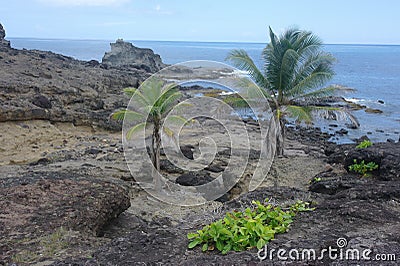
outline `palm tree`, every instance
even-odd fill
[[[264,62],[263,69],[259,70],[254,62],[245,50],[232,50],[227,57],[237,68],[247,71],[251,79],[262,89],[263,93],[270,101],[274,112],[275,118],[279,124],[277,138],[277,155],[283,155],[283,143],[285,135],[285,116],[293,118],[298,122],[312,123],[313,118],[316,114],[325,118],[332,117],[349,118],[351,122],[358,126],[357,120],[349,113],[343,109],[326,106],[318,106],[312,105],[312,102],[333,94],[341,88],[338,86],[332,86],[320,88],[333,77],[334,73],[332,66],[335,60],[333,56],[322,51],[322,41],[315,35],[308,31],[303,31],[296,28],[288,28],[279,38],[269,27],[270,42],[264,49],[262,53],[262,58]]]
[[[182,125],[188,122],[184,117],[177,115],[168,115],[175,106],[182,95],[178,90],[176,84],[172,83],[166,84],[161,80],[154,78],[150,78],[141,85],[140,89],[132,88],[127,88],[123,90],[127,95],[131,97],[131,102],[130,106],[136,110],[120,110],[115,112],[110,116],[115,120],[120,121],[124,120],[127,122],[134,123],[129,129],[126,134],[126,138],[129,140],[137,133],[147,128],[152,129],[151,142],[151,148],[150,152],[152,163],[157,171],[160,171],[160,159],[161,137],[162,130],[166,136],[173,138],[174,136],[174,131],[163,123],[168,120],[169,122],[178,123]]]

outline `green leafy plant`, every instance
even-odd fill
[[[373,145],[373,143],[369,140],[364,140],[356,146],[356,148],[361,149],[367,148]]]
[[[263,204],[258,201],[253,201],[255,208],[246,208],[244,212],[235,211],[227,213],[224,218],[207,225],[195,233],[189,233],[187,236],[190,241],[188,248],[193,248],[202,244],[202,251],[218,249],[223,255],[232,250],[241,251],[255,247],[260,249],[271,240],[274,239],[275,233],[283,233],[288,231],[290,225],[293,221],[293,217],[299,212],[314,210],[314,208],[310,208],[308,202],[298,201],[287,208],[283,208],[269,204]]]
[[[358,164],[356,159],[353,160],[354,164],[350,165],[349,168],[350,171],[360,174],[364,177],[369,175],[368,171],[369,172],[371,172],[379,168],[379,165],[374,162],[370,162],[366,164],[364,160],[363,160],[359,163]]]

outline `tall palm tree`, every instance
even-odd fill
[[[293,118],[298,122],[311,123],[315,114],[325,118],[332,117],[349,118],[351,122],[358,126],[357,120],[349,113],[343,109],[325,106],[318,106],[312,105],[312,102],[321,98],[334,94],[341,87],[335,86],[320,88],[333,77],[334,73],[332,66],[335,60],[333,56],[322,51],[322,41],[310,31],[303,31],[296,28],[289,28],[279,37],[269,28],[270,41],[264,49],[262,53],[262,57],[264,64],[262,70],[258,69],[254,62],[245,50],[234,50],[230,52],[227,58],[237,67],[248,72],[249,76],[259,87],[263,89],[263,94],[270,100],[279,128],[277,136],[277,155],[283,155],[283,143],[285,135],[285,116]]]
[[[113,113],[111,117],[116,120],[121,121],[125,119],[125,122],[135,123],[129,128],[125,136],[129,141],[136,133],[148,128],[152,129],[151,142],[151,159],[154,166],[158,172],[160,169],[160,159],[161,137],[162,130],[167,137],[174,137],[174,131],[164,124],[165,121],[171,122],[182,125],[188,122],[184,117],[177,115],[168,115],[169,113],[175,106],[182,95],[178,90],[176,84],[172,83],[166,84],[161,80],[154,78],[150,78],[141,85],[140,89],[132,88],[127,88],[123,90],[127,95],[131,97],[131,102],[130,106],[136,110],[120,110]]]

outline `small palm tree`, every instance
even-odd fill
[[[178,123],[182,125],[188,122],[184,117],[177,115],[168,115],[183,95],[178,90],[176,84],[172,83],[166,84],[161,80],[152,78],[147,80],[141,85],[140,90],[135,88],[127,88],[123,91],[132,98],[130,106],[136,110],[121,110],[114,112],[111,116],[114,120],[129,122],[135,124],[126,132],[126,137],[129,141],[136,133],[148,128],[152,129],[151,142],[151,149],[150,153],[152,162],[156,170],[160,172],[160,161],[161,135],[162,131],[167,136],[173,138],[175,132],[163,123],[167,120],[176,124]]]
[[[277,135],[277,155],[283,155],[283,143],[285,135],[285,116],[292,117],[298,122],[303,122],[310,124],[316,114],[325,118],[332,117],[345,117],[349,118],[351,122],[358,126],[357,120],[349,113],[343,109],[325,106],[313,106],[312,102],[335,93],[341,87],[337,86],[332,86],[324,88],[319,88],[333,77],[334,73],[332,67],[335,60],[331,55],[322,51],[322,41],[310,31],[302,31],[296,28],[291,28],[287,30],[279,37],[269,28],[271,42],[263,50],[262,57],[264,64],[262,70],[258,69],[254,62],[245,50],[234,50],[230,52],[227,58],[237,67],[248,72],[249,76],[259,87],[263,89],[263,94],[270,100],[274,113],[276,119],[279,124],[279,131]]]

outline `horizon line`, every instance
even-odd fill
[[[267,42],[249,41],[215,41],[193,40],[161,40],[139,39],[126,39],[120,38],[126,41],[131,42],[135,41],[152,42],[182,42],[213,43],[236,43],[257,44],[267,44]],[[56,38],[34,37],[6,37],[5,39],[22,39],[45,40],[52,40],[75,41],[103,41],[114,42],[117,40],[107,39],[95,39],[63,38]],[[362,45],[369,46],[367,45],[376,46],[400,46],[400,43],[364,43],[342,42],[338,42],[336,43],[323,43],[323,45]]]

